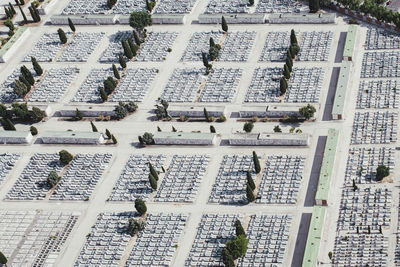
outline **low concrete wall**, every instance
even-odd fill
[[[336,14],[332,13],[324,14],[300,13],[298,14],[293,13],[290,13],[286,14],[271,14],[269,17],[269,23],[274,24],[331,24],[335,23],[336,19]]]
[[[8,131],[7,131],[2,131],[0,135],[0,144],[28,144],[32,141],[33,137],[31,133],[29,132]]]
[[[308,146],[309,142],[309,136],[306,134],[291,134],[273,133],[268,134],[237,134],[233,135],[228,139],[229,145],[236,146]]]
[[[43,136],[39,138],[42,142],[44,144],[73,144],[80,145],[78,144],[85,145],[96,145],[100,144],[104,142],[104,138],[102,136],[98,139],[94,138],[89,138],[71,137],[67,138],[67,137],[62,138],[60,137],[47,136]]]
[[[69,16],[59,15],[55,15],[51,17],[51,24],[56,25],[68,25],[68,17],[72,20],[74,24],[79,25],[108,25],[115,24],[116,19],[116,15],[79,15]]]
[[[21,26],[10,39],[0,50],[0,62],[3,63],[7,62],[19,48],[22,44],[24,44],[27,40],[30,34],[30,29],[23,26]]]
[[[202,24],[220,24],[222,19],[223,15],[228,24],[262,24],[266,23],[266,18],[265,14],[200,14],[198,18],[199,23]]]
[[[50,13],[50,12],[53,8],[54,7],[57,0],[46,0],[39,6],[38,10],[40,15],[45,15]]]
[[[84,117],[98,117],[102,115],[105,116],[114,116],[115,114],[116,113],[112,110],[83,110],[79,109],[79,110]],[[55,113],[55,116],[60,117],[74,117],[76,114],[76,110],[74,109],[70,110],[60,110]]]
[[[155,24],[184,24],[186,20],[186,15],[184,14],[152,14],[152,23]],[[129,15],[119,15],[116,19],[116,23],[127,25],[129,24]]]
[[[285,110],[287,111],[279,110],[275,110],[270,110],[263,111],[257,110],[245,110],[239,111],[239,114],[240,118],[251,118],[255,117],[262,118],[282,118],[286,116],[294,116],[301,117],[301,113],[300,115],[298,108],[297,110]]]

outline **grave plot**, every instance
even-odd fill
[[[211,37],[213,38],[216,44],[218,44],[223,34],[221,31],[212,31],[210,32],[196,32],[192,35],[181,59],[181,61],[197,61],[202,60],[202,52],[207,53],[209,52],[209,41]]]
[[[21,102],[24,100],[18,96],[18,95],[14,93],[15,84],[15,80],[18,79],[21,74],[20,68],[17,68],[5,79],[0,88],[0,102],[3,103]],[[38,77],[33,69],[29,67],[28,69],[30,70],[35,80],[35,82],[38,78]]]
[[[397,240],[395,250],[394,261],[397,265],[398,264],[400,263],[400,222],[400,214],[399,214],[397,227],[396,242]]]
[[[146,5],[146,1],[132,0],[118,0],[115,6],[111,10],[107,7],[106,2],[99,0],[90,0],[86,1],[82,0],[71,0],[62,12],[62,15],[72,15],[87,14],[91,15],[98,14],[121,14],[128,15],[134,11],[147,11]]]
[[[253,165],[253,159],[251,155],[225,155],[221,163],[220,168],[209,199],[209,202],[213,203],[228,204],[241,204],[239,203],[247,204],[248,202],[246,195],[246,186],[247,182],[246,173],[247,171],[251,171],[254,178],[255,173]]]
[[[249,242],[248,249],[244,257],[238,261],[238,267],[253,266],[282,266],[289,237],[289,229],[292,221],[292,217],[288,215],[252,215],[250,221],[247,232],[246,231]]]
[[[389,167],[390,173],[394,173],[394,148],[387,148],[383,147],[379,148],[372,148],[351,148],[349,151],[349,156],[347,162],[346,174],[345,179],[345,184],[348,186],[352,186],[354,181],[356,185],[376,182],[376,170],[379,165],[383,165]]]
[[[285,102],[319,102],[325,71],[321,68],[294,68],[292,75],[289,81],[289,86],[284,98]],[[282,76],[282,68],[256,68],[250,85],[246,94],[244,102],[259,102],[263,103],[268,102],[280,102],[280,79]]]
[[[50,189],[46,181],[48,175],[51,171],[55,171],[58,173],[60,173],[63,167],[59,159],[59,155],[56,153],[51,154],[47,153],[35,153],[31,158],[29,162],[14,185],[8,193],[7,192],[6,199],[9,200],[27,200],[44,199],[46,194]]]
[[[109,44],[107,48],[105,49],[100,57],[99,61],[103,63],[118,62],[118,58],[120,54],[124,55],[123,48],[121,42],[123,40],[128,40],[130,37],[133,41],[134,39],[132,31],[118,31],[117,33],[113,34],[109,37]]]
[[[0,211],[0,249],[8,259],[9,266],[53,266],[74,226],[80,214],[76,212],[38,211]]]
[[[65,200],[84,200],[89,197],[107,164],[111,158],[111,154],[97,154],[89,155],[77,154],[62,176],[59,184],[56,188],[54,193],[50,199]],[[60,176],[63,166],[59,160],[59,153],[36,153],[31,159],[14,185],[6,196],[6,200],[39,200],[44,199],[51,188],[46,181],[50,171],[56,171]]]
[[[235,234],[234,222],[238,219],[242,221],[243,217],[240,215],[214,214],[203,214],[200,224],[199,224],[197,233],[188,257],[185,262],[185,266],[224,266],[222,262],[221,255],[223,249],[227,241],[231,240]]]
[[[359,233],[366,232],[369,226],[371,232],[379,232],[379,227],[386,227],[390,225],[390,218],[391,212],[390,210],[392,202],[392,190],[388,188],[361,188],[354,191],[353,187],[346,187],[342,192],[342,198],[340,206],[339,215],[337,226],[338,231],[347,231],[351,233],[356,233],[358,227]]]
[[[377,80],[372,81],[361,81],[360,83],[358,95],[357,100],[357,109],[374,108],[382,109],[385,108],[399,108],[399,95],[400,97],[399,82],[396,80]]]
[[[302,32],[301,41],[299,41],[300,51],[297,60],[302,61],[327,61],[329,56],[333,35],[333,31],[313,31],[311,32]]]
[[[79,154],[75,155],[73,160],[67,170],[62,177],[60,182],[52,196],[49,198],[52,200],[88,200],[101,176],[108,165],[112,157],[112,154],[101,154],[98,153],[94,154]]]
[[[250,3],[246,0],[228,0],[224,1],[214,0],[210,0],[206,8],[205,13],[207,14],[228,13],[248,13],[249,9],[248,3]]]
[[[128,218],[133,218],[138,215],[134,212],[114,213],[106,212],[108,213],[102,213],[98,215],[96,223],[92,227],[90,234],[87,238],[86,242],[81,251],[74,265],[75,267],[82,266],[118,266],[129,240],[132,238],[127,232],[128,222]]]
[[[168,54],[168,49],[173,47],[174,42],[178,35],[178,32],[150,32],[145,42],[141,46],[138,52],[138,55],[133,59],[136,61],[140,61],[144,62],[151,61],[160,62],[164,60]]]
[[[146,5],[146,1],[136,0],[118,0],[114,7],[112,9],[110,13],[114,14],[118,14],[129,15],[134,11],[147,11]]]
[[[158,173],[162,170],[161,168],[165,161],[166,157],[163,155],[142,155],[131,155],[122,172],[113,190],[109,199],[111,201],[135,201],[136,198],[140,198],[144,200],[148,200],[149,194],[153,191],[150,185],[149,181],[149,177],[150,171],[148,165],[149,161]]]
[[[274,1],[266,0],[259,0],[259,1],[256,8],[256,13],[292,13],[302,11],[309,11],[308,6],[306,6],[296,1],[292,0],[272,0]]]
[[[286,58],[287,51],[290,45],[290,33],[288,32],[269,32],[266,38],[266,39],[262,53],[260,57],[259,61],[284,61]]]
[[[400,37],[398,34],[378,28],[370,27],[367,32],[366,43],[365,41],[366,49],[367,50],[390,49],[400,49]]]
[[[204,70],[199,68],[193,68],[187,69],[175,69],[173,73],[169,79],[167,84],[162,94],[161,98],[166,100],[170,102],[193,102],[196,100],[196,96],[200,88],[200,86],[207,78],[204,74]]]
[[[118,101],[126,102],[133,101],[138,102],[142,102],[150,87],[150,86],[154,79],[157,73],[157,69],[153,68],[149,69],[139,68],[141,69],[127,69],[126,75],[118,85],[118,86],[114,92],[111,96],[109,100],[111,102],[120,102]]]
[[[211,73],[208,76],[207,81],[200,95],[199,102],[231,102],[236,91],[243,72],[243,69],[223,68],[213,69]]]
[[[58,59],[57,61],[62,62],[86,62],[91,54],[101,41],[105,34],[104,32],[92,33],[84,33],[78,32],[74,37],[71,42],[66,48]]]
[[[97,103],[102,102],[99,91],[99,88],[103,86],[103,82],[109,76],[114,77],[111,67],[107,69],[92,69],[87,77],[76,93],[71,102],[82,102]]]
[[[183,214],[162,213],[156,215],[150,214],[147,216],[145,229],[140,232],[132,251],[126,263],[126,266],[136,266],[140,267],[145,266],[171,266],[173,257],[181,235],[185,226],[188,216]]]
[[[333,260],[337,266],[381,266],[383,267],[388,266],[388,238],[380,234],[352,234],[344,236],[336,237],[333,255]]]
[[[361,72],[361,78],[387,78],[400,77],[400,51],[391,51],[389,52],[368,52],[364,53]]]
[[[56,102],[60,101],[75,78],[79,72],[79,69],[75,68],[61,68],[59,69],[51,69],[47,72],[42,80],[29,97],[28,100],[30,102]]]
[[[388,144],[396,142],[397,138],[397,130],[398,112],[356,112],[353,125],[353,130],[351,140],[351,144]]]
[[[304,168],[305,157],[299,156],[278,156],[274,155],[268,157],[266,166],[258,194],[256,202],[266,204],[294,204],[296,203]]]
[[[157,192],[157,194],[154,200],[160,202],[193,202],[197,194],[199,186],[208,166],[209,160],[209,156],[205,155],[175,155],[161,184]]]
[[[59,36],[57,32],[53,33],[46,33],[42,35],[42,36],[29,53],[24,59],[24,61],[31,61],[31,57],[35,57],[36,58],[38,62],[50,62],[55,58],[57,54],[61,49],[63,45],[60,40]],[[66,37],[69,38],[73,34],[70,32],[66,32]]]
[[[256,33],[255,31],[249,32],[228,32],[228,36],[223,45],[218,57],[218,61],[247,61],[255,41]]]
[[[1,153],[0,156],[0,185],[6,178],[9,173],[15,165],[19,158],[20,158],[20,154],[11,153],[5,152],[7,153]]]
[[[159,2],[156,5],[154,12],[156,14],[181,14],[190,13],[193,7],[197,0],[182,0],[178,1],[170,0],[163,0]]]

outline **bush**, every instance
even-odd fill
[[[128,221],[127,233],[132,236],[133,236],[144,229],[146,224],[145,225],[145,221],[140,221],[134,218],[129,218]]]
[[[308,120],[314,116],[314,114],[316,111],[315,107],[309,104],[308,105],[299,109],[299,113],[303,116]]]
[[[225,122],[226,121],[226,117],[223,115],[221,115],[218,119],[219,122]]]
[[[76,114],[74,118],[74,119],[78,121],[83,119],[83,116],[81,112],[80,112],[78,108],[76,108]]]
[[[125,106],[120,103],[119,105],[115,106],[115,110],[114,108],[115,113],[115,117],[118,119],[122,119],[126,117],[127,115],[127,111],[125,107]]]
[[[390,171],[389,167],[383,165],[379,165],[376,170],[376,179],[377,181],[381,181],[382,179],[390,174]]]
[[[32,111],[30,112],[31,120],[34,122],[39,122],[43,120],[46,116],[45,112],[36,107],[32,107]]]
[[[280,129],[279,125],[276,125],[273,130],[275,132],[282,132],[281,127]]]
[[[72,160],[73,159],[73,155],[69,153],[69,152],[65,150],[61,150],[59,153],[59,160],[65,165],[69,164]]]
[[[48,176],[47,179],[47,183],[51,189],[52,188],[59,182],[60,178],[61,179],[55,171],[51,171]]]
[[[243,127],[243,130],[248,133],[250,133],[254,127],[254,126],[253,122],[246,122]]]
[[[30,126],[30,133],[34,136],[38,134],[38,131],[36,127],[32,126]]]
[[[143,136],[139,136],[139,142],[143,145],[150,145],[154,144],[153,134],[146,132],[145,132]]]
[[[140,215],[142,215],[146,213],[147,212],[147,208],[145,203],[142,199],[138,198],[136,198],[135,203],[135,208]]]

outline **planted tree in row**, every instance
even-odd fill
[[[58,172],[53,171],[50,171],[49,176],[48,174],[47,180],[46,180],[49,187],[52,188],[59,182],[61,178],[57,173]]]
[[[73,159],[73,155],[69,153],[69,152],[65,150],[61,150],[59,153],[59,159],[62,164],[66,165],[70,163]]]
[[[140,215],[144,215],[147,211],[147,207],[145,203],[142,199],[138,198],[136,198],[135,203],[135,208]]]
[[[61,43],[66,44],[67,42],[67,38],[65,32],[60,28],[56,31],[58,32],[59,38],[61,42]]]

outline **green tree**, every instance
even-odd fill
[[[15,33],[14,32],[15,28],[13,23],[9,18],[7,19],[2,23],[9,28],[9,32],[8,35],[11,36]]]
[[[390,170],[389,167],[388,167],[384,165],[379,165],[376,170],[376,179],[377,181],[381,181],[382,179],[390,174]]]
[[[68,23],[70,28],[72,32],[76,32],[76,29],[74,24],[70,18],[68,18]]]
[[[245,132],[250,133],[254,127],[254,126],[253,122],[249,121],[250,122],[246,122],[243,127],[243,129]]]
[[[110,75],[103,83],[105,92],[106,92],[108,96],[109,95],[115,90],[116,86],[116,82]]]
[[[147,212],[147,208],[145,203],[142,199],[138,198],[136,198],[135,203],[135,208],[137,212],[141,215],[143,215]]]
[[[250,6],[254,6],[254,0],[249,0],[249,4]]]
[[[245,236],[241,235],[237,236],[234,236],[236,237],[232,240],[226,243],[226,247],[230,254],[232,255],[233,259],[237,259],[244,256],[248,248],[248,245],[249,241]]]
[[[32,107],[32,111],[30,112],[31,120],[34,122],[39,122],[43,120],[46,116],[46,113],[39,108],[35,107]]]
[[[117,2],[117,0],[107,0],[107,7],[110,9],[112,9]]]
[[[13,90],[13,92],[17,95],[22,98],[25,97],[25,96],[28,92],[29,91],[26,85],[27,84],[25,84],[19,80],[15,80],[15,86]]]
[[[126,107],[120,103],[119,105],[115,106],[114,113],[115,111],[115,118],[119,119],[119,120],[124,118],[128,115]]]
[[[285,94],[287,90],[288,86],[286,79],[283,77],[281,77],[280,82],[280,94],[281,96]]]
[[[60,181],[61,177],[58,176],[57,172],[53,171],[50,171],[50,172],[47,178],[47,184],[48,184],[50,188],[52,188]]]
[[[150,0],[146,0],[146,7],[149,12],[151,12],[154,8],[156,4],[156,2],[152,0],[148,1]]]
[[[125,40],[123,40],[121,41],[125,56],[129,59],[132,59],[134,55],[133,54],[132,50],[131,50],[127,41]]]
[[[37,61],[35,57],[31,57],[31,61],[34,69],[37,75],[40,76],[43,74],[43,70]]]
[[[133,35],[135,42],[139,47],[141,44],[142,43],[140,38],[135,30],[133,30]]]
[[[253,156],[253,160],[255,171],[257,174],[260,173],[261,169],[259,159],[255,151],[252,152]]]
[[[203,111],[205,118],[207,122],[210,122],[210,118],[207,110],[206,109],[205,107],[203,110]]]
[[[219,49],[215,46],[210,46],[209,51],[209,56],[212,61],[213,61],[218,58],[219,54]]]
[[[34,78],[32,74],[28,68],[24,65],[22,66],[21,66],[20,70],[23,77],[28,81],[31,86],[33,86],[35,82]]]
[[[5,255],[0,251],[0,264],[2,264],[6,265],[8,261]]]
[[[28,91],[30,90],[31,86],[31,84],[27,81],[23,75],[20,75],[18,79],[18,80],[26,85]]]
[[[146,132],[145,132],[143,136],[140,136],[139,140],[141,144],[146,145],[150,145],[154,144],[153,134]]]
[[[83,119],[83,115],[82,114],[78,108],[76,108],[75,120],[79,120],[78,121]]]
[[[225,33],[226,32],[228,31],[228,26],[226,21],[223,15],[222,18],[222,23],[221,21],[222,29]]]
[[[70,163],[73,159],[73,155],[69,153],[69,152],[65,150],[61,150],[59,153],[59,159],[62,164],[66,165]]]
[[[240,221],[240,220],[237,219],[235,222],[235,228],[236,236],[240,236],[241,235],[246,236],[245,230],[244,229]]]
[[[26,103],[12,103],[12,112],[16,118],[22,120],[26,121],[29,120],[30,116],[30,111],[29,113],[28,107]]]
[[[287,57],[286,60],[286,66],[288,67],[290,74],[292,71],[292,65],[293,67],[292,63],[293,61]]]
[[[223,262],[226,267],[235,267],[234,260],[232,256],[229,251],[225,248],[224,248],[221,255],[222,256],[222,260]]]
[[[118,142],[115,136],[113,135],[111,135],[111,139],[113,143],[113,144],[117,144]]]
[[[161,128],[158,126],[157,125],[157,130],[158,132],[162,132]]]
[[[213,65],[209,64],[208,58],[206,54],[207,53],[202,52],[202,58],[203,64],[207,71],[208,73],[211,70],[212,66]]]
[[[105,133],[109,140],[110,138],[111,140],[111,133],[107,128],[105,132]]]
[[[153,177],[158,181],[159,179],[158,173],[155,169],[151,163],[152,162],[148,162],[149,169],[150,171],[150,175],[151,173]]]
[[[285,79],[289,80],[290,78],[290,72],[288,67],[285,63],[284,68],[283,74],[285,78]]]
[[[99,92],[100,94],[100,96],[103,102],[106,102],[108,100],[108,96],[104,89],[105,88],[100,88]]]
[[[115,78],[118,80],[121,78],[118,70],[116,66],[114,65],[116,64],[112,64],[113,73]]]
[[[67,38],[65,33],[60,27],[57,32],[58,32],[59,38],[62,44],[63,42],[63,44],[67,43]]]
[[[1,123],[3,127],[4,130],[9,131],[16,131],[16,129],[14,125],[11,121],[11,120],[7,118],[3,118],[2,120],[1,118]]]
[[[151,187],[154,191],[157,190],[157,181],[151,173],[149,175],[149,180]]]
[[[246,196],[249,203],[253,202],[255,199],[254,195],[253,190],[252,191],[250,187],[247,183],[246,188]]]
[[[299,51],[300,51],[300,47],[296,44],[292,44],[294,45],[291,45],[289,49],[290,49],[290,54],[291,52],[292,58],[293,58],[298,55]]]
[[[273,131],[278,133],[283,131],[281,129],[279,126],[279,125],[276,125],[273,130]]]
[[[119,58],[119,62],[120,66],[124,69],[126,69],[127,65],[126,66],[126,61],[122,55],[120,53]]]
[[[36,127],[32,126],[30,126],[30,133],[34,136],[38,134],[38,131]]]
[[[216,130],[214,126],[212,125],[210,125],[210,133],[216,133]]]
[[[134,112],[136,111],[138,107],[136,103],[132,101],[128,102],[126,105],[125,103],[125,108],[126,108],[128,112]]]
[[[310,13],[315,13],[320,9],[319,0],[309,0],[309,5]]]
[[[28,22],[27,18],[20,5],[18,5],[20,12],[23,18],[24,24],[28,24]]]
[[[127,40],[129,47],[133,54],[133,56],[136,56],[137,55],[137,51],[138,49],[136,43],[135,45],[131,38],[128,38]]]
[[[291,45],[297,44],[295,45],[299,44],[298,43],[296,35],[294,29],[291,30],[290,41]],[[309,0],[311,1],[313,0]]]
[[[92,121],[90,122],[91,126],[93,132],[98,132],[98,129],[97,128]]]
[[[128,221],[127,233],[132,236],[133,236],[144,229],[145,227],[145,221],[138,220],[134,218],[129,218]]]
[[[247,183],[250,187],[252,191],[253,190],[254,191],[256,187],[250,171],[248,171],[246,173],[247,179]]]
[[[315,107],[309,104],[306,105],[308,106],[305,106],[299,109],[299,113],[308,120],[314,116],[314,114],[316,111]]]
[[[144,27],[150,26],[152,25],[152,21],[151,14],[145,11],[134,11],[136,12],[132,12],[129,19],[129,25],[133,28],[141,35],[143,35],[143,30],[146,28]]]

